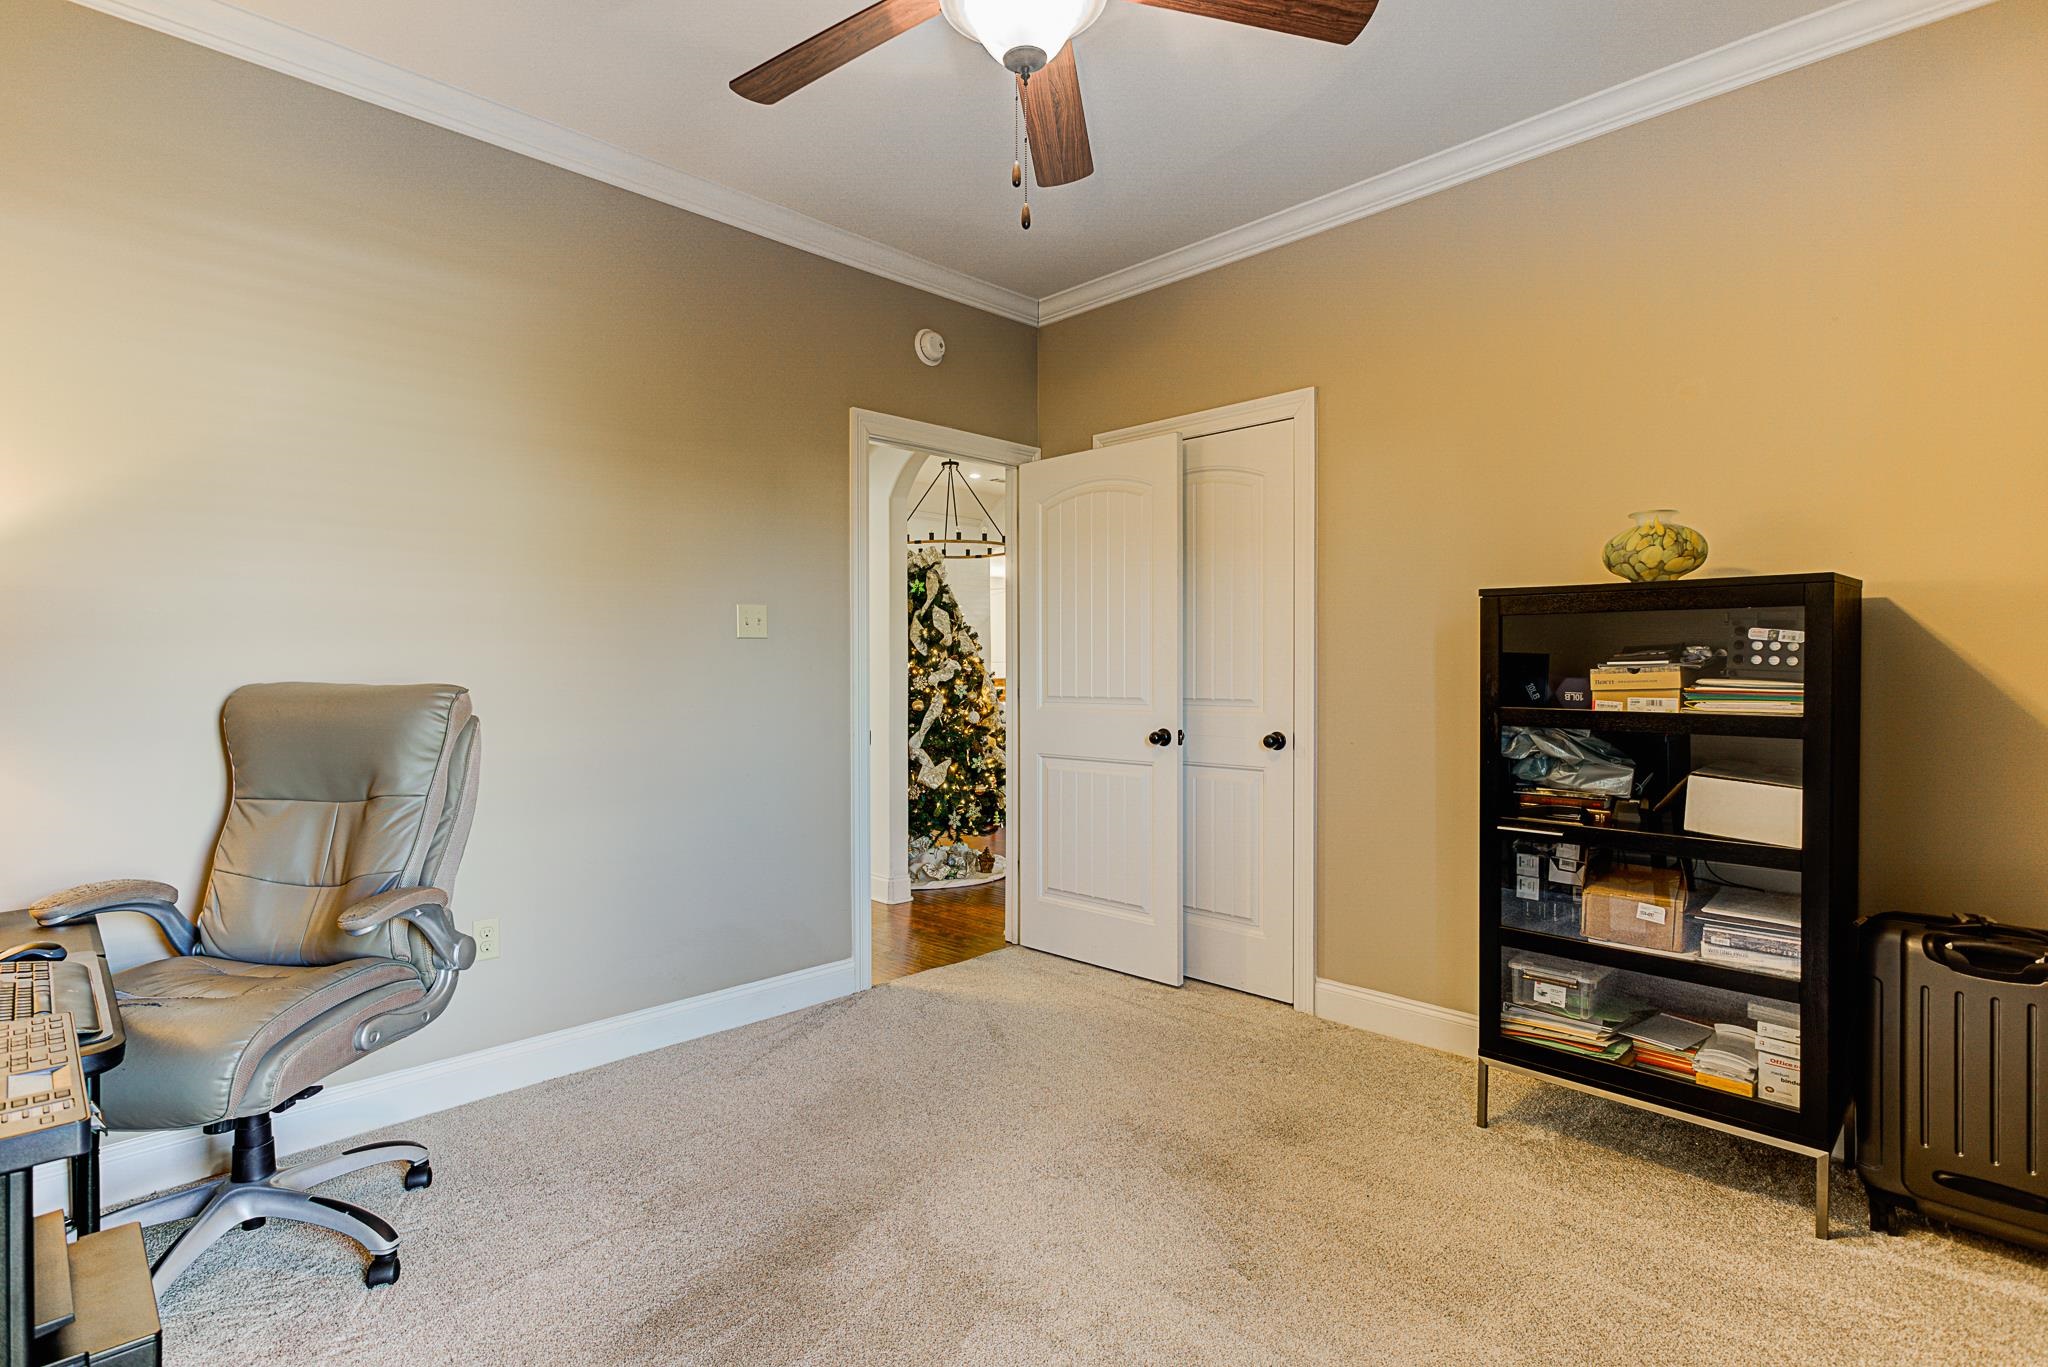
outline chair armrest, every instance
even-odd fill
[[[121,911],[141,913],[153,919],[180,955],[190,955],[198,943],[197,928],[177,910],[177,888],[151,880],[121,879],[82,884],[43,899],[28,909],[39,925],[50,929],[89,919],[106,912]]]
[[[476,948],[474,939],[456,930],[447,907],[448,893],[432,886],[389,890],[352,904],[339,915],[338,926],[351,936],[365,936],[394,920],[402,920],[422,934],[434,952],[437,966],[465,970],[475,963]]]

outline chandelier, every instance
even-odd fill
[[[941,507],[936,510],[940,519],[939,529],[920,536],[913,532],[906,536],[909,548],[935,551],[944,559],[990,558],[1006,554],[1006,539],[999,525],[969,485],[961,478],[959,461],[950,458],[943,461],[941,469],[910,511],[909,517],[913,520],[942,482],[945,486]],[[961,492],[971,499],[989,526],[995,529],[993,538],[985,532],[969,537],[961,523]]]

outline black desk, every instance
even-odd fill
[[[78,1241],[66,1244],[63,1218],[54,1213],[31,1219],[31,1166],[9,1166],[11,1157],[40,1161],[16,1138],[0,1147],[0,1267],[6,1272],[0,1290],[0,1367],[156,1367],[160,1357],[160,1327],[139,1225],[131,1223],[99,1231],[99,1134],[89,1123],[56,1154],[69,1162],[69,1208]],[[78,1046],[77,1060],[89,1097],[97,1104],[99,1075],[122,1061],[126,1041],[98,927],[90,920],[63,928],[43,929],[24,911],[0,912],[0,947],[32,940],[51,940],[66,946],[68,961],[84,964],[97,980],[104,1030],[94,1044]]]
[[[84,964],[98,979],[107,1012],[108,1035],[95,1044],[81,1046],[77,1054],[90,1099],[98,1104],[100,1074],[122,1062],[126,1041],[115,991],[106,965],[104,945],[97,923],[92,919],[57,928],[44,928],[25,910],[0,912],[0,947],[36,940],[48,940],[65,946],[69,961]],[[71,1159],[68,1208],[70,1223],[80,1236],[96,1232],[100,1229],[99,1134],[94,1130],[89,1136],[87,1152]]]

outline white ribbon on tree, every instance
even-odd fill
[[[935,761],[924,748],[924,742],[932,727],[944,711],[944,695],[934,695],[928,705],[919,727],[910,740],[910,754],[919,766],[917,780],[927,787],[935,789],[943,785],[953,760]]]

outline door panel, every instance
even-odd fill
[[[1242,832],[1260,829],[1266,776],[1260,770],[1217,765],[1187,765],[1185,907],[1188,912],[1233,921],[1252,931],[1260,925],[1260,850],[1258,842],[1239,838]]]
[[[1016,474],[1016,597],[1022,660],[1014,669],[1020,757],[1018,806],[1032,817],[1015,832],[1021,942],[1030,947],[1178,986],[1183,971],[1181,861],[1182,499],[1180,439],[1168,436],[1026,464]]]
[[[1190,439],[1185,443],[1186,801],[1186,951],[1188,976],[1283,1001],[1293,1000],[1294,899],[1293,876],[1293,420]],[[1268,749],[1263,739],[1277,731],[1291,748]]]
[[[1038,819],[1046,834],[1043,885],[1048,895],[1118,915],[1141,917],[1147,914],[1144,873],[1150,866],[1151,768],[1142,764],[1117,764],[1044,757],[1042,765],[1044,804]]]

